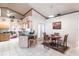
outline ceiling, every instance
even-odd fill
[[[0,7],[7,7],[18,12],[22,14],[24,14],[30,9],[32,8],[26,3],[0,3]]]
[[[63,14],[75,11],[79,10],[79,3],[45,3],[35,4],[33,3],[29,5],[33,6],[32,7],[41,13],[46,16],[48,16],[52,13],[54,15],[61,14]],[[51,8],[52,10],[52,11],[51,13]],[[52,8],[51,7],[52,4]]]
[[[79,3],[0,3],[0,7],[7,7],[16,11],[24,15],[26,12],[32,8],[36,9],[37,11],[41,13],[45,16],[47,17],[51,14],[55,15],[59,14],[63,14],[75,11],[79,10]],[[51,4],[53,6],[51,10]],[[52,13],[51,11],[52,9]]]

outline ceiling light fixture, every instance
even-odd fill
[[[7,10],[7,14],[5,15],[10,16],[14,13],[10,13],[10,12],[11,11]]]
[[[50,15],[47,17],[52,18],[54,17],[54,16],[52,12],[53,8],[53,5],[51,3],[50,10]]]
[[[47,17],[51,18],[55,16],[54,15],[50,15]]]

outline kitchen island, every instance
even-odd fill
[[[20,47],[24,48],[28,48],[29,47],[29,43],[31,39],[34,40],[35,39],[35,35],[33,34],[29,34],[25,33],[27,34],[23,33],[19,33],[19,43]]]

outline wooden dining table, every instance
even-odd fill
[[[50,38],[57,40],[61,38],[61,36],[50,36]]]
[[[63,38],[60,36],[50,36],[51,41],[53,42],[53,39],[55,41],[54,44],[57,45],[57,41],[61,39],[59,38]]]

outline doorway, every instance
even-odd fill
[[[43,34],[45,31],[45,25],[43,23],[39,23],[41,24],[38,24],[38,39],[42,39],[43,38]]]

